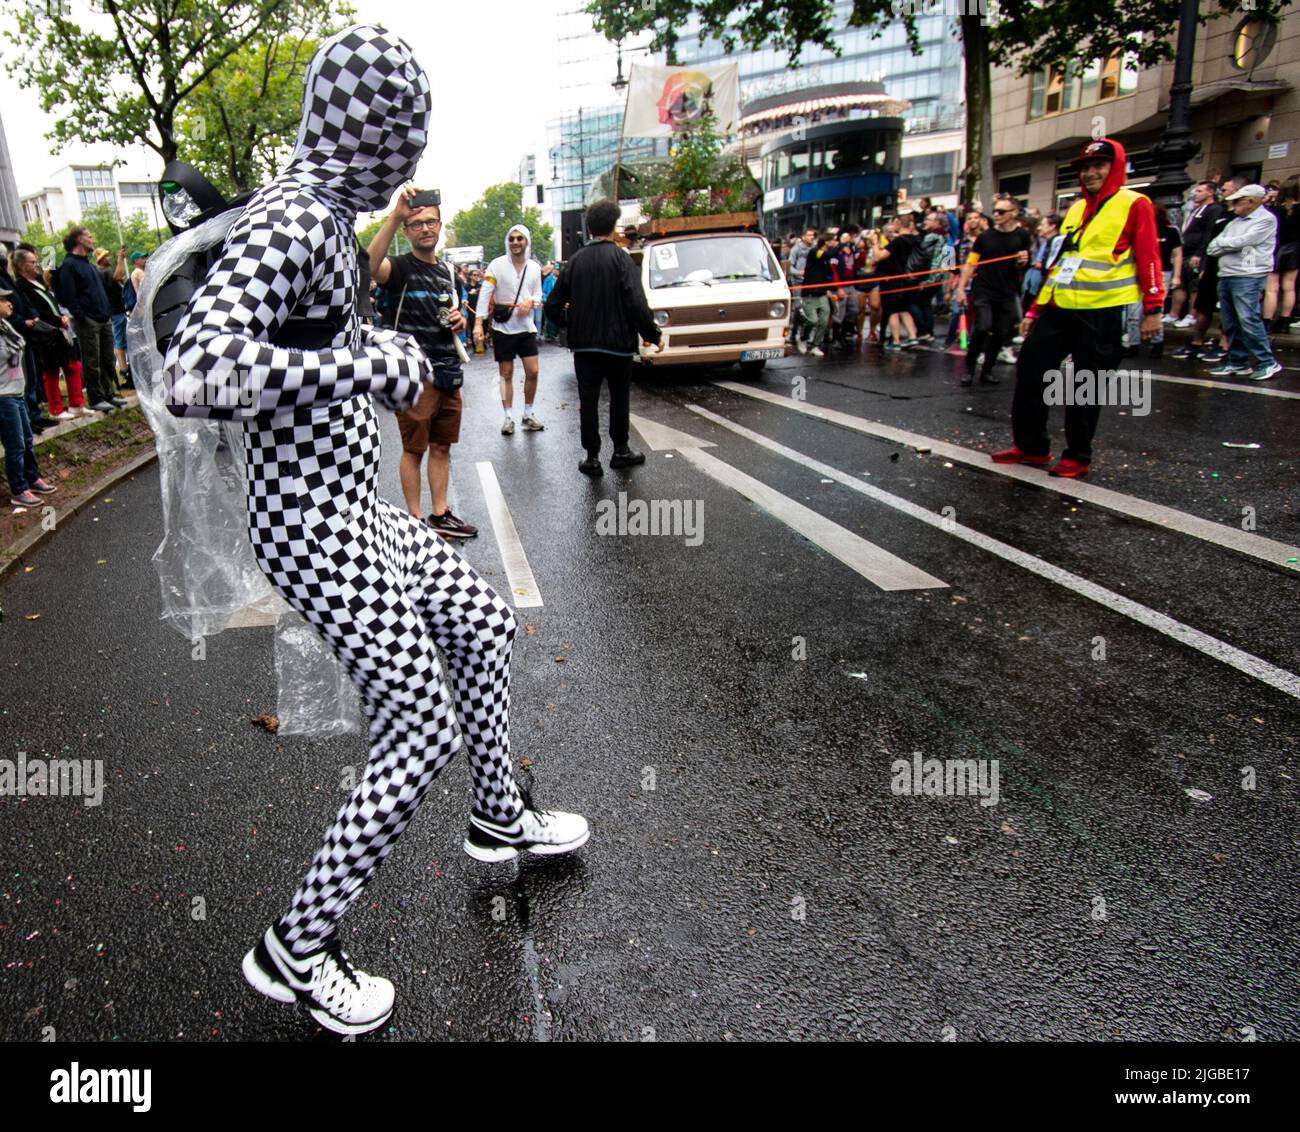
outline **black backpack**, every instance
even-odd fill
[[[202,286],[215,263],[221,258],[226,234],[256,191],[243,192],[227,202],[196,170],[182,162],[174,161],[167,164],[160,185],[160,195],[164,202],[164,212],[175,234],[173,240],[182,239],[192,230],[219,217],[225,221],[212,241],[195,247],[153,289],[149,310],[159,355],[165,358],[171,339],[189,307],[194,295]],[[289,317],[270,341],[272,345],[303,350],[325,350],[347,324],[347,315],[341,315],[334,321]],[[175,191],[181,185],[206,206],[184,225],[174,222],[166,205],[167,193]],[[160,247],[151,259],[158,259],[171,244],[171,239]]]

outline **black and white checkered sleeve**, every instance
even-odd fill
[[[406,336],[370,334],[356,345],[306,351],[270,345],[270,340],[292,313],[333,322],[341,311],[351,316],[354,284],[345,249],[352,234],[342,232],[329,209],[302,193],[280,194],[273,187],[232,226],[219,260],[194,296],[168,350],[163,379],[172,415],[229,419],[271,415],[347,399],[368,392],[387,408],[406,408],[419,394],[421,371],[429,365],[418,345]]]

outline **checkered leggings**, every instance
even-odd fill
[[[370,725],[370,755],[364,774],[332,825],[279,926],[295,954],[308,955],[324,943],[407,825],[437,773],[467,741],[477,811],[494,820],[510,823],[524,808],[510,768],[508,728],[509,663],[516,622],[510,606],[449,546],[424,523],[377,496],[378,428],[370,398],[358,397],[295,416],[287,426],[246,426],[250,538],[259,563],[276,590],[316,628],[357,685]],[[448,680],[444,680],[437,649],[445,656]]]

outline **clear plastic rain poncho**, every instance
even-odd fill
[[[280,733],[322,737],[364,730],[358,695],[346,673],[307,622],[275,593],[257,565],[247,534],[246,483],[242,422],[172,416],[166,407],[162,380],[163,364],[154,331],[152,309],[156,290],[192,253],[220,245],[241,211],[236,207],[165,242],[151,257],[128,326],[129,358],[141,407],[153,430],[158,453],[163,515],[163,539],[152,559],[161,583],[161,619],[191,641],[233,628],[274,623]]]

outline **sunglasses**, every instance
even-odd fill
[[[993,215],[1005,215],[1013,213],[1013,210],[1009,209],[993,209],[992,211]]]
[[[518,242],[522,243],[526,241],[525,237],[519,236],[509,236],[509,242]]]

